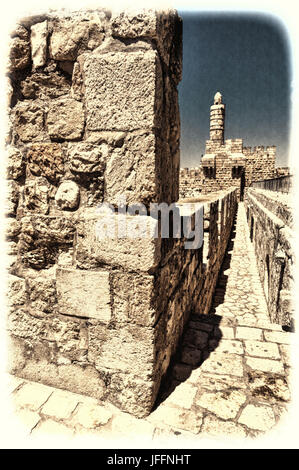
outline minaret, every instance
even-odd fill
[[[217,142],[221,145],[224,144],[224,131],[225,109],[225,104],[222,103],[222,96],[220,92],[217,92],[214,97],[214,103],[210,109],[210,140]]]

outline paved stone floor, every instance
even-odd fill
[[[179,352],[169,368],[169,372],[162,385],[156,408],[146,419],[137,419],[119,410],[111,404],[14,377],[10,378],[11,395],[18,416],[27,425],[28,435],[37,436],[47,433],[71,436],[86,434],[111,439],[123,436],[146,436],[155,446],[164,437],[188,438],[197,439],[211,437],[254,438],[274,428],[287,406],[290,396],[288,380],[290,371],[289,344],[293,334],[282,330],[281,326],[269,323],[264,296],[257,271],[253,249],[250,241],[244,206],[240,202],[235,228],[219,278],[210,315],[193,314],[186,329]]]

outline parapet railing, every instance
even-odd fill
[[[251,183],[250,187],[275,191],[286,193],[290,192],[293,185],[293,175],[288,175],[284,176],[281,176],[276,178],[263,180],[254,182]]]

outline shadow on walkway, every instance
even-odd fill
[[[222,316],[215,314],[217,306],[224,302],[225,294],[229,275],[227,271],[230,267],[236,232],[236,216],[235,218],[230,237],[222,265],[219,273],[210,311],[208,315],[198,314],[191,314],[189,320],[186,325],[184,333],[169,366],[168,370],[162,381],[153,411],[164,401],[168,398],[178,385],[188,379],[193,371],[200,368],[203,363],[207,360],[211,353],[216,350],[222,337],[220,326]]]

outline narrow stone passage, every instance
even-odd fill
[[[12,395],[20,417],[27,424],[28,430],[33,436],[45,433],[76,435],[91,433],[105,439],[126,438],[137,435],[153,442],[171,438],[231,437],[235,438],[254,437],[273,428],[279,420],[290,398],[288,380],[290,367],[289,348],[292,333],[285,332],[279,325],[270,323],[262,287],[258,275],[253,247],[250,240],[244,205],[239,203],[236,224],[218,280],[210,315],[192,314],[177,354],[162,385],[155,410],[146,419],[137,419],[121,411],[111,404],[21,379],[11,378]]]
[[[241,319],[249,324],[253,324],[262,322],[269,323],[269,318],[264,294],[257,270],[254,249],[249,237],[249,233],[245,210],[243,202],[239,202],[236,224],[234,236],[231,240],[222,268],[215,293],[214,300],[211,312],[226,317]]]

